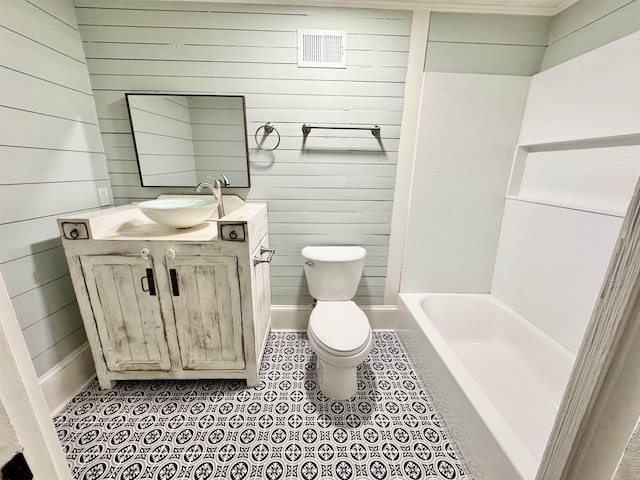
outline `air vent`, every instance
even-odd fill
[[[340,31],[314,30],[298,30],[298,67],[327,68],[346,68],[346,32]]]

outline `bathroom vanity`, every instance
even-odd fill
[[[246,379],[248,387],[257,385],[259,365],[270,326],[270,293],[269,264],[273,251],[269,249],[266,204],[245,203],[237,197],[225,196],[226,215],[221,219],[213,218],[188,229],[175,229],[152,222],[134,204],[110,208],[57,219],[63,245],[101,388],[111,388],[118,379],[182,379],[227,378]]]

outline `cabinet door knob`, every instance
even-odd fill
[[[148,248],[142,248],[140,252],[140,256],[145,260],[148,260],[150,252]]]
[[[176,258],[176,253],[174,249],[169,248],[169,249],[166,250],[165,255],[168,258],[172,260]]]

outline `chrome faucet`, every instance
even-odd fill
[[[221,218],[225,216],[225,214],[222,197],[222,192],[220,188],[229,186],[229,180],[223,173],[220,179],[215,179],[213,186],[209,183],[203,182],[197,185],[196,191],[198,192],[207,187],[218,201],[217,209],[218,213],[218,218]],[[207,178],[213,178],[208,176],[207,176]]]

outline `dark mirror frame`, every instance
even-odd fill
[[[242,103],[243,121],[244,157],[245,155],[246,182],[241,184],[234,180],[233,175],[230,175],[230,182],[228,187],[234,188],[247,188],[251,186],[251,181],[249,159],[249,153],[247,131],[246,104],[245,95],[239,95],[195,94],[183,93],[179,92],[126,92],[125,97],[129,119],[140,180],[141,187],[157,187],[182,187],[195,187],[196,185],[187,184],[159,185],[145,185],[139,148],[139,139],[136,138],[136,132],[131,112],[130,96],[148,96],[165,97],[169,96],[182,97],[235,98],[240,99]],[[216,180],[211,179],[210,183]]]

